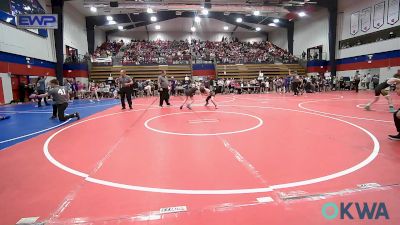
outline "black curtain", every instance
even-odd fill
[[[58,15],[58,29],[55,29],[54,32],[55,43],[56,57],[57,62],[56,63],[56,76],[61,86],[63,83],[63,64],[64,60],[63,49],[63,7],[64,1],[62,0],[53,0],[51,1],[52,7],[52,13]]]

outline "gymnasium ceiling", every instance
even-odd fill
[[[156,24],[161,26],[160,31],[168,31],[179,30],[184,27],[195,25],[199,30],[212,32],[221,31],[224,26],[228,26],[229,30],[224,32],[229,32],[234,30],[255,31],[256,27],[260,27],[262,32],[267,32],[278,27],[286,27],[288,22],[298,18],[297,13],[302,11],[311,13],[317,9],[323,2],[328,0],[111,0],[118,3],[118,7],[110,7],[110,0],[70,0],[65,2],[65,4],[71,4],[77,11],[86,16],[88,21],[96,27],[109,32],[113,32],[118,31],[118,26],[123,26],[124,30],[141,29],[140,27],[150,30],[154,28]],[[106,16],[112,16],[114,21],[118,24],[109,25]],[[201,19],[201,23],[194,23],[194,17],[198,15]],[[205,8],[209,10],[208,15],[203,15],[201,11]],[[272,27],[273,19],[279,19],[279,23]],[[96,7],[98,12],[91,12],[89,7]],[[158,21],[150,21],[151,16],[156,16]],[[243,23],[237,23],[236,20],[239,17],[243,19]],[[150,14],[146,12],[149,7],[155,12]],[[260,11],[259,15],[253,15],[253,11]]]

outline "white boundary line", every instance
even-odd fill
[[[244,113],[233,112],[217,111],[195,111],[196,114],[197,113],[222,113],[231,114],[242,115],[254,118],[254,119],[258,120],[258,124],[255,126],[246,129],[235,131],[226,132],[212,133],[182,133],[165,131],[156,129],[149,126],[149,123],[153,120],[164,117],[172,115],[189,114],[193,114],[194,112],[183,112],[166,114],[158,116],[153,117],[145,121],[144,126],[148,129],[158,133],[174,135],[187,136],[209,136],[224,135],[241,133],[253,130],[258,128],[263,125],[263,120],[260,118],[256,116]]]
[[[389,123],[393,123],[393,121],[379,120],[376,119],[359,117],[349,116],[338,114],[331,113],[315,110],[304,107],[303,104],[318,102],[327,101],[331,101],[338,100],[340,99],[324,99],[326,100],[322,100],[308,101],[302,102],[298,104],[298,107],[307,111],[309,111],[315,113],[327,115],[342,117],[347,118],[362,120],[366,120],[371,121]],[[348,100],[352,100],[350,99],[345,99]]]
[[[62,123],[55,126],[51,127],[35,132],[28,134],[13,138],[1,141],[0,140],[0,144],[1,144],[12,141],[23,138],[31,136],[37,134],[45,132],[61,126],[69,122],[72,119],[68,119],[68,120]]]
[[[19,111],[15,110],[0,110],[0,113],[21,113],[19,114],[26,113],[50,113],[53,111],[51,110],[23,110]],[[68,110],[74,109],[78,109],[83,108],[83,109],[88,108],[98,107],[105,106],[110,106],[117,105],[120,103],[115,103],[111,104],[106,104],[92,105],[84,106],[74,107],[70,106],[69,105]]]
[[[307,185],[323,182],[350,174],[366,166],[374,160],[378,156],[380,148],[379,140],[370,132],[362,127],[347,121],[337,118],[325,115],[304,111],[292,109],[258,106],[229,105],[225,105],[222,107],[243,107],[248,108],[271,109],[288,111],[301,113],[305,113],[310,115],[314,115],[331,119],[345,123],[359,129],[368,135],[372,139],[374,146],[371,154],[366,159],[352,167],[339,172],[317,178],[282,184],[273,185],[269,187],[244,189],[213,190],[194,190],[172,189],[139,186],[117,183],[109,181],[93,178],[87,174],[68,167],[62,164],[52,157],[48,149],[49,144],[54,137],[64,131],[79,124],[85,123],[97,119],[120,114],[145,110],[147,109],[133,110],[131,111],[114,113],[92,118],[75,123],[61,129],[50,136],[44,143],[43,150],[46,157],[52,164],[65,171],[84,178],[86,181],[112,187],[117,188],[140,191],[161,193],[176,194],[205,195],[239,194],[270,192],[274,190]]]

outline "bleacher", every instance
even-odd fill
[[[136,80],[156,80],[159,74],[160,74],[160,70],[166,70],[168,78],[172,76],[178,80],[184,79],[186,75],[190,76],[192,71],[190,65],[170,65],[166,66],[160,65],[140,65],[136,66],[92,66],[90,73],[90,79],[96,81],[104,81],[111,75],[114,79],[118,77],[121,69],[126,70],[127,74]]]
[[[305,69],[298,64],[233,64],[225,65],[219,64],[221,65],[217,65],[217,73],[219,78],[231,78],[247,80],[254,79],[258,77],[261,71],[265,76],[275,76],[280,77],[287,76],[289,70],[293,72],[296,71],[300,75],[305,75]]]
[[[192,75],[191,65],[170,65],[166,66],[160,65],[143,65],[139,66],[93,66],[90,72],[90,80],[103,81],[107,79],[110,75],[114,77],[114,79],[119,76],[119,71],[122,69],[126,70],[128,75],[137,80],[156,80],[161,70],[166,70],[169,77],[172,76],[178,80],[184,79],[185,75]],[[296,71],[300,75],[305,75],[305,69],[298,64],[229,64],[225,65],[223,64],[217,64],[217,78],[231,78],[247,80],[258,78],[260,70],[266,76],[275,76],[280,77],[287,76],[289,70],[293,72]]]

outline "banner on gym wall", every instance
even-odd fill
[[[379,27],[383,26],[384,22],[385,4],[385,2],[381,2],[374,5],[374,9],[373,26],[375,28],[381,28]]]
[[[359,29],[359,20],[360,12],[358,11],[356,12],[352,14],[351,13],[350,24],[350,31],[351,35],[354,35],[358,33]]]
[[[389,0],[388,3],[388,7],[387,22],[388,24],[393,25],[399,21],[399,16],[400,4],[400,0]]]
[[[360,16],[361,30],[364,32],[368,31],[371,27],[371,13],[372,9],[373,8],[369,7],[362,10]]]
[[[21,14],[17,16],[17,28],[30,29],[34,28],[39,29],[57,29],[58,27],[58,15],[56,14]]]

